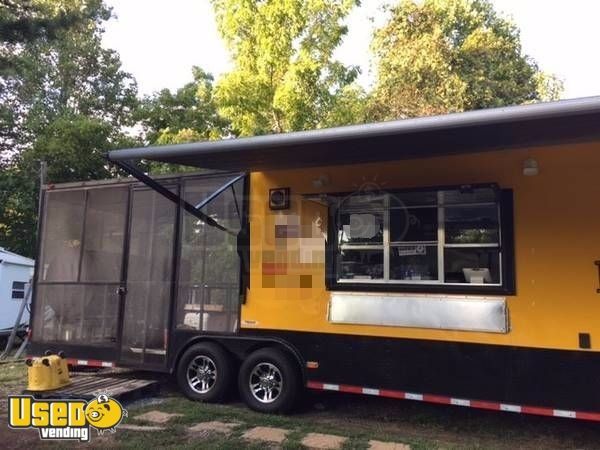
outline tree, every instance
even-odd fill
[[[378,73],[372,100],[372,114],[379,119],[393,119],[526,103],[555,98],[560,94],[561,85],[555,78],[542,74],[534,61],[522,53],[519,31],[513,23],[496,13],[488,0],[403,0],[390,10],[391,16],[388,23],[375,32],[372,48]]]
[[[322,119],[322,127],[331,127],[361,123],[372,122],[371,113],[369,106],[369,93],[357,83],[353,83],[342,88],[332,100],[331,106]]]
[[[144,128],[146,141],[151,144],[171,144],[221,138],[229,134],[229,123],[218,114],[214,99],[213,76],[195,66],[192,70],[194,81],[186,84],[174,93],[166,89],[145,98],[136,114],[137,119]]]
[[[113,148],[132,146],[137,143],[123,134],[123,127],[133,124],[133,112],[137,105],[137,89],[134,79],[121,69],[120,59],[114,51],[101,48],[102,24],[111,17],[111,11],[99,0],[55,0],[46,2],[52,6],[52,11],[73,11],[78,20],[70,22],[68,26],[54,28],[51,36],[46,33],[25,33],[20,44],[12,46],[3,41],[2,46],[14,69],[0,72],[0,99],[2,116],[11,119],[2,123],[0,139],[0,186],[2,190],[0,212],[0,244],[29,256],[33,255],[36,224],[38,168],[40,159],[48,162],[48,180],[55,183],[60,182],[105,178],[116,173],[102,158],[103,153]]]
[[[341,22],[356,4],[358,0],[296,0],[274,1],[234,0],[212,0],[219,31],[230,51],[234,68],[216,84],[215,96],[221,115],[230,120],[235,133],[244,136],[321,127],[343,89],[354,81],[359,70],[354,67],[347,67],[333,59],[333,53],[348,30]]]
[[[40,38],[34,33],[16,47],[2,46],[9,49],[8,59],[15,61],[15,70],[0,73],[0,97],[4,109],[2,116],[10,118],[0,136],[0,152],[18,152],[30,145],[38,134],[54,120],[62,116],[75,113],[109,122],[116,128],[132,124],[132,113],[137,104],[137,87],[131,75],[122,71],[120,59],[114,51],[101,47],[102,23],[111,17],[111,11],[99,0],[57,0],[50,3],[54,10],[70,12],[80,19],[76,22],[70,22],[68,27],[54,29],[50,40],[43,33]]]
[[[37,179],[27,177],[15,166],[0,167],[0,246],[28,256],[33,256],[35,245],[35,233],[37,221],[36,219],[37,211],[35,207],[37,196],[35,195]]]
[[[11,71],[18,70],[18,64],[19,58],[17,50],[17,46],[36,40],[43,39],[50,41],[55,39],[60,31],[66,30],[90,17],[86,15],[89,10],[64,9],[50,0],[0,0],[0,74],[5,74]]]
[[[55,37],[57,32],[68,28],[84,18],[84,12],[76,10],[64,10],[54,7],[50,0],[0,0],[0,41],[4,43],[21,43],[42,38],[51,39]]]

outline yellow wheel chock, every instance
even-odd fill
[[[71,383],[68,366],[63,351],[57,353],[52,355],[50,351],[46,351],[45,356],[26,360],[25,362],[28,367],[28,391],[45,391],[54,390],[65,386]]]

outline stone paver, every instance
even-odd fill
[[[374,440],[369,440],[369,450],[410,450],[410,446],[406,444],[391,442],[385,442]]]
[[[207,422],[202,422],[188,428],[188,431],[194,433],[208,434],[213,433],[225,434],[227,435],[231,433],[234,428],[238,427],[241,423],[230,422],[211,421]]]
[[[348,438],[346,437],[334,435],[317,433],[309,433],[302,439],[301,443],[305,446],[314,449],[340,449],[341,447]]]
[[[247,440],[262,441],[274,443],[282,443],[285,439],[290,430],[280,428],[268,427],[259,427],[261,426],[250,429],[244,433],[242,437]]]
[[[135,419],[153,423],[158,424],[164,424],[173,418],[182,416],[182,414],[171,413],[167,413],[156,410],[153,410],[134,417]]]
[[[164,427],[154,426],[145,426],[130,424],[122,424],[118,425],[118,430],[140,431],[162,431],[166,429]]]

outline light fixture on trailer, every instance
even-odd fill
[[[538,161],[532,158],[527,158],[523,163],[523,175],[528,176],[535,176],[539,174],[539,166]]]

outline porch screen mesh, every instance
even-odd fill
[[[67,284],[39,284],[36,305],[40,305],[36,311],[33,329],[37,340],[42,340],[46,342],[62,342],[72,344],[105,346],[113,344],[117,338],[118,295],[115,287],[107,284],[101,285]]]
[[[216,332],[235,332],[238,326],[240,263],[236,247],[237,235],[241,228],[241,215],[243,187],[243,180],[239,180],[231,187],[226,189],[202,208],[202,212],[210,216],[230,232],[227,232],[205,224],[190,214],[184,213],[182,217],[180,270],[177,303],[177,328]],[[212,178],[188,181],[184,185],[184,197],[189,203],[197,204],[232,178],[231,176],[224,178]]]
[[[210,197],[210,201],[200,209],[227,231],[204,223],[181,208],[177,225],[177,205],[156,192],[139,186],[96,186],[70,190],[60,189],[47,191],[44,196],[44,216],[42,221],[38,279],[36,284],[32,326],[34,341],[100,347],[107,351],[114,350],[121,360],[133,363],[163,365],[166,357],[171,311],[175,313],[173,324],[179,329],[212,332],[235,332],[239,327],[240,260],[237,249],[237,241],[241,228],[244,188],[243,179],[225,187],[235,175],[218,175],[176,179],[167,186],[174,192],[180,192],[188,203],[197,205]],[[177,231],[181,248],[174,254]],[[174,293],[177,302],[171,310]],[[118,325],[122,309],[122,328]]]
[[[79,270],[79,263],[83,233],[83,224],[85,207],[86,191],[61,191],[47,192],[46,198],[41,257],[39,280],[53,282],[78,282]]]
[[[41,250],[38,279],[35,294],[33,336],[36,341],[105,346],[112,346],[117,339],[117,325],[119,304],[117,291],[121,278],[121,264],[123,253],[128,190],[125,186],[85,190],[61,191],[48,191],[45,195],[45,215],[42,225]]]
[[[119,282],[121,278],[121,271],[126,219],[126,210],[128,190],[124,189],[99,189],[89,191],[85,219],[85,233],[83,245],[81,268],[81,281],[98,282]]]
[[[171,296],[176,205],[153,190],[134,190],[132,201],[129,253],[128,257],[127,290],[123,323],[122,350],[121,358],[131,362],[154,364],[161,364],[166,355],[169,311]]]

